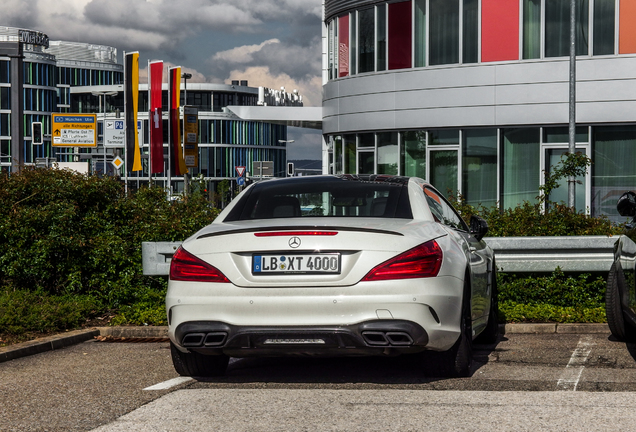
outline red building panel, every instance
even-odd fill
[[[482,0],[481,61],[486,62],[514,60],[519,60],[519,0]]]
[[[344,77],[348,76],[350,67],[349,58],[350,45],[349,40],[349,14],[341,16],[338,20],[338,77]]]
[[[412,68],[412,4],[410,0],[405,2],[393,3],[389,3],[388,32],[389,60],[389,70]]]
[[[636,53],[636,25],[633,24],[636,22],[636,0],[620,0],[619,37],[619,54],[631,54]]]

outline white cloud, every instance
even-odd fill
[[[284,76],[297,82],[308,82],[320,76],[321,69],[320,42],[318,37],[307,47],[292,44],[282,43],[276,39],[271,39],[260,44],[241,46],[215,54],[209,62],[212,74],[217,77],[227,77],[237,72],[251,68],[255,71],[267,71],[268,76]],[[312,89],[310,97],[315,105],[317,102]]]
[[[237,47],[229,50],[218,52],[212,58],[213,61],[222,61],[230,63],[247,63],[253,61],[253,54],[261,51],[264,46],[274,44],[280,44],[279,39],[271,39],[263,42],[263,43],[256,45],[249,45]]]

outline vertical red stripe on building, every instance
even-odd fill
[[[636,53],[636,25],[633,24],[636,22],[636,0],[620,0],[619,23],[619,54],[629,54]]]
[[[412,1],[405,1],[407,2],[389,3],[388,32],[389,60],[389,70],[412,68]]]
[[[349,40],[349,13],[338,18],[338,77],[345,77],[349,75],[349,49],[350,45]]]
[[[481,53],[481,61],[486,62],[515,60],[519,60],[520,56],[519,51],[519,0],[482,0],[482,17],[481,42],[482,46]]]

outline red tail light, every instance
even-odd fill
[[[216,268],[194,256],[180,247],[173,256],[170,265],[170,280],[186,281],[209,282],[226,283],[230,282],[225,275]]]
[[[435,277],[438,273],[441,266],[443,255],[442,251],[436,241],[433,240],[416,247],[385,262],[377,266],[368,273],[361,281],[367,281]]]

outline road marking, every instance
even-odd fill
[[[589,335],[580,339],[576,349],[575,349],[565,370],[561,375],[557,383],[557,390],[576,391],[580,378],[585,367],[585,363],[589,355],[594,344],[591,342],[592,338]]]
[[[143,389],[147,391],[158,390],[164,390],[169,389],[176,386],[192,380],[192,377],[176,377],[178,378],[171,379],[154,385]]]

